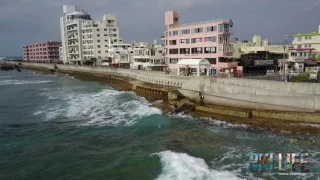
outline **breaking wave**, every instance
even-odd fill
[[[158,176],[156,180],[225,180],[237,180],[242,178],[237,177],[233,172],[224,171],[220,171],[212,169],[210,169],[203,159],[194,157],[189,155],[185,153],[178,153],[170,151],[161,151],[163,152],[153,154],[151,155],[156,155],[160,157],[160,161],[162,165],[162,173]]]
[[[234,124],[223,121],[218,120],[210,118],[201,117],[199,118],[195,118],[189,115],[181,113],[177,113],[179,114],[170,115],[168,116],[175,118],[182,118],[187,120],[198,121],[201,123],[201,121],[209,122],[208,123],[208,124],[213,126],[221,128],[234,129],[240,129],[245,130],[250,128],[250,126],[249,125],[241,124]]]
[[[49,81],[33,80],[28,81],[24,80],[1,80],[0,82],[0,86],[13,85],[17,85],[32,84],[40,84],[47,83],[51,83],[54,81]]]
[[[133,93],[116,91],[111,89],[104,89],[97,92],[89,93],[81,90],[81,87],[76,88],[61,88],[54,91],[47,92],[46,90],[41,94],[47,97],[48,105],[35,112],[34,115],[38,115],[42,116],[44,121],[85,121],[84,125],[114,126],[127,126],[135,124],[139,119],[153,115],[163,113],[158,109],[153,107],[143,98],[137,96]]]

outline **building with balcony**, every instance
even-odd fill
[[[59,60],[63,62],[63,48],[61,47],[59,47]]]
[[[60,19],[60,23],[62,44],[64,54],[63,55],[63,62],[70,64],[82,64],[86,61],[92,58],[97,58],[97,64],[101,66],[102,60],[107,59],[108,52],[108,48],[109,40],[111,44],[115,43],[116,44],[123,43],[123,39],[119,37],[119,29],[117,26],[116,16],[109,14],[104,14],[102,20],[96,21],[92,20],[91,16],[87,13],[82,10],[79,10],[77,6],[69,5],[63,5],[63,15]]]
[[[154,70],[163,71],[164,67],[166,67],[165,60],[165,49],[163,45],[158,44],[156,40],[155,40],[153,44],[143,43],[145,42],[136,43],[138,44],[134,43],[133,44],[131,48],[133,52],[132,56],[131,67],[132,69],[147,70]]]
[[[23,46],[23,61],[32,62],[56,62],[60,60],[59,55],[59,49],[61,46],[61,42],[48,41],[48,42],[37,43]]]
[[[131,58],[133,52],[131,48],[131,44],[115,43],[111,43],[111,41],[110,40],[108,46],[107,44],[108,51],[106,55],[106,58],[102,59],[102,65],[106,65],[111,66],[118,68],[130,68]]]
[[[315,64],[311,61],[316,61],[320,62],[320,24],[318,32],[314,32],[307,34],[295,34],[294,37],[292,44],[294,46],[291,48],[289,48],[289,61],[293,63],[294,63],[294,69],[298,71],[304,71],[304,67],[313,64],[313,65]]]
[[[239,59],[240,59],[241,55],[251,53],[255,53],[263,51],[267,51],[273,53],[288,53],[288,48],[284,48],[284,46],[282,45],[272,45],[272,43],[266,39],[265,40],[261,40],[261,36],[257,35],[254,35],[252,39],[253,39],[252,42],[242,41],[237,41],[231,42],[233,57]]]
[[[161,39],[165,41],[165,52],[166,62],[171,70],[178,70],[177,62],[181,59],[207,59],[211,65],[211,70],[214,74],[216,70],[221,71],[233,69],[237,69],[237,63],[232,57],[232,52],[230,41],[230,37],[232,34],[233,20],[216,20],[186,24],[179,24],[179,16],[178,12],[174,11],[166,11],[165,14],[165,24],[167,27],[165,32]]]

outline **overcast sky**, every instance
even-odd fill
[[[320,15],[319,11],[320,5],[320,0],[0,0],[0,56],[13,56],[22,54],[21,49],[23,45],[50,40],[60,40],[59,18],[62,13],[62,4],[69,4],[76,5],[90,14],[96,20],[101,19],[103,14],[115,14],[120,28],[120,36],[128,43],[134,40],[151,42],[155,39],[159,39],[165,29],[164,22],[164,12],[167,10],[177,10],[180,15],[180,22],[185,23],[218,19],[233,19],[235,23],[233,37],[237,37],[241,40],[247,39],[251,41],[253,35],[257,34],[276,43],[283,42],[283,34],[306,33],[317,30],[320,23]]]

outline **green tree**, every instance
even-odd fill
[[[98,58],[92,57],[90,60],[93,66],[93,63],[96,67],[96,63],[97,59]]]

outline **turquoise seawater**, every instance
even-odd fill
[[[91,82],[84,82],[68,76],[58,75],[41,75],[28,71],[20,72],[13,71],[9,72],[0,72],[0,180],[48,180],[52,179],[67,180],[75,179],[92,180],[98,179],[107,180],[186,180],[261,179],[318,179],[320,171],[320,145],[305,146],[302,142],[295,144],[290,143],[291,136],[258,133],[251,131],[247,125],[234,125],[211,119],[209,124],[204,124],[198,119],[183,115],[168,115],[153,107],[151,103],[131,92],[119,92],[110,87]],[[277,153],[300,152],[312,153],[312,157],[308,159],[308,169],[311,171],[303,176],[287,176],[274,173],[253,173],[248,170],[249,154],[253,152],[264,153],[273,152]],[[315,136],[299,136],[298,139],[317,140]]]

